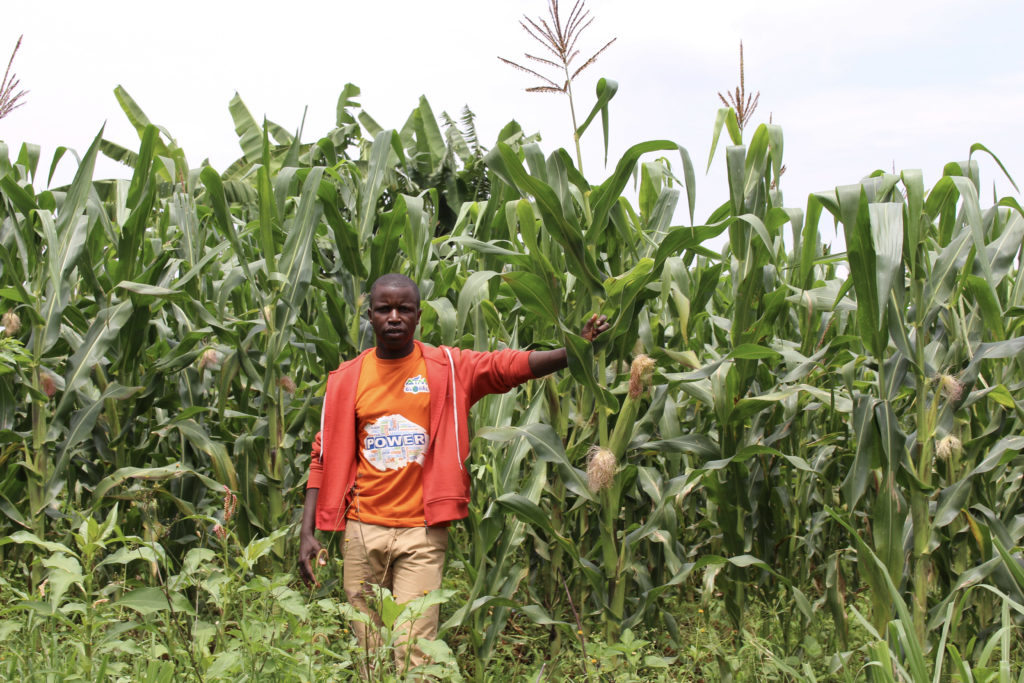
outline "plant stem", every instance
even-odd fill
[[[43,390],[40,368],[44,331],[42,326],[37,326],[33,331],[32,385],[34,390],[32,401],[32,446],[30,475],[27,477],[30,508],[34,530],[41,538],[45,533],[45,517],[41,513],[44,505],[45,489],[48,477],[49,461],[45,445],[47,431],[45,402],[37,397]],[[36,583],[41,579],[40,569],[36,566],[33,570],[33,578]]]
[[[571,85],[572,83],[568,70],[568,66],[566,64],[564,68],[566,79],[566,88],[565,90],[569,100],[571,118],[574,144],[576,153],[577,163],[578,170],[582,173],[583,169],[580,141],[575,113],[574,102]]]
[[[108,436],[108,443],[118,438],[121,432],[121,423],[119,414],[117,408],[117,401],[111,398],[105,399],[105,412],[108,422],[109,427]],[[125,447],[123,443],[119,443],[114,447],[115,463],[115,468],[121,468],[127,466],[125,455]],[[107,377],[101,366],[98,365],[95,369],[98,389],[102,392],[106,391],[109,384]]]
[[[599,445],[604,448],[608,448],[609,442],[608,415],[608,410],[603,401],[599,401],[595,396],[595,408],[597,409]],[[607,364],[605,347],[598,351],[597,363],[598,367],[598,385],[604,390],[607,386],[607,375],[606,370]]]
[[[924,345],[926,340],[920,324],[916,324],[915,353],[918,369],[915,375],[917,390],[917,422],[916,447],[918,456],[917,475],[925,490],[914,487],[910,491],[913,532],[912,555],[913,577],[912,611],[916,638],[923,648],[927,646],[927,599],[929,576],[931,572],[931,561],[928,547],[931,534],[931,521],[929,507],[929,495],[925,491],[931,486],[933,463],[935,429],[937,418],[940,387],[936,387],[930,405],[926,399],[929,381],[921,369],[925,367]]]

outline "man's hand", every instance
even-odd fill
[[[313,567],[314,561],[319,567],[325,565],[327,552],[315,537],[307,537],[303,535],[300,540],[299,557],[299,575],[305,585],[312,587],[319,587],[320,583],[317,579],[314,572]]]
[[[566,368],[569,361],[565,347],[556,350],[544,351],[534,351],[530,353],[529,360],[530,369],[536,378]],[[594,314],[584,325],[580,336],[590,342],[610,328],[610,326],[605,315]]]
[[[603,315],[594,314],[584,325],[580,336],[591,342],[598,336],[609,329],[610,326],[607,320],[607,316]]]
[[[308,586],[319,586],[320,582],[316,578],[313,567],[314,562],[319,566],[325,565],[327,552],[315,537],[315,513],[319,492],[318,488],[307,488],[301,525],[298,563],[299,575],[303,582]]]

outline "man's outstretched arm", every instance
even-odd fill
[[[565,368],[568,364],[567,349],[563,348],[547,351],[534,351],[529,354],[529,367],[535,377],[540,377]],[[585,324],[581,332],[581,336],[588,341],[592,341],[598,336],[609,328],[607,316],[594,314]]]

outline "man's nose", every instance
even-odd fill
[[[390,321],[399,321],[400,317],[397,309],[390,309],[388,313],[387,319],[390,323]]]

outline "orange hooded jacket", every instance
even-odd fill
[[[468,414],[470,407],[487,394],[502,393],[534,377],[529,367],[529,352],[509,349],[491,352],[479,352],[444,346],[432,347],[416,341],[423,353],[430,393],[430,417],[429,444],[423,467],[423,493],[426,525],[434,525],[467,517],[470,482],[464,463],[469,454]],[[356,389],[363,358],[375,349],[369,349],[329,374],[321,416],[321,429],[314,439],[307,488],[319,488],[316,511],[316,528],[326,531],[336,531],[344,529],[357,467],[357,422],[355,414]]]

